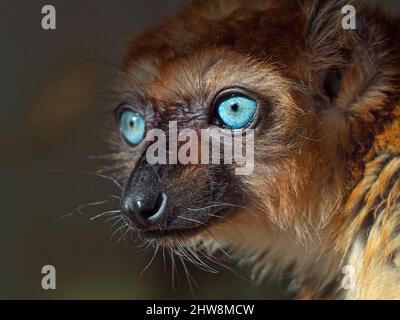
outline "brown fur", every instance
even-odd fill
[[[386,18],[380,11],[364,8],[356,2],[358,30],[343,30],[341,26],[341,8],[347,3],[340,1],[325,1],[212,0],[197,2],[160,26],[135,39],[130,46],[123,64],[127,80],[119,90],[135,93],[135,100],[154,111],[154,124],[158,117],[167,117],[171,120],[183,118],[197,107],[207,108],[212,98],[222,87],[241,86],[259,94],[266,103],[260,114],[269,125],[257,129],[255,173],[240,178],[240,183],[250,196],[246,208],[209,227],[206,231],[184,240],[195,246],[204,246],[211,250],[221,247],[230,247],[238,259],[249,260],[260,277],[271,271],[283,272],[290,269],[292,276],[308,287],[305,296],[309,298],[329,297],[367,299],[372,298],[400,298],[400,240],[398,233],[400,222],[400,106],[399,102],[400,66],[399,23]],[[330,102],[324,94],[322,84],[331,70],[340,70],[341,78],[338,94]],[[188,184],[194,176],[200,191],[207,188],[207,175],[201,166],[188,166],[181,180]],[[356,289],[341,290],[342,269],[343,265],[353,265],[356,271]],[[123,178],[136,162],[140,151],[123,149],[118,159],[125,167],[121,174]]]

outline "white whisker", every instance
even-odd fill
[[[203,226],[208,226],[207,224],[202,222],[195,219],[190,218],[179,215],[177,217],[181,219],[197,223],[198,224],[205,225]]]
[[[159,249],[159,245],[157,245],[154,253],[151,259],[144,269],[143,270],[140,275],[141,276],[143,275],[153,262],[157,254]]]
[[[94,202],[86,204],[80,206],[72,212],[62,216],[61,218],[66,218],[71,216],[75,214],[76,213],[83,214],[82,209],[93,206],[102,205],[107,203],[111,200],[106,200],[102,201]]]
[[[97,215],[89,219],[92,221],[102,217],[112,215],[118,213],[122,212],[120,211],[122,210],[114,210],[110,211],[107,211]]]

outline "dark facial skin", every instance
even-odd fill
[[[149,165],[143,157],[133,172],[126,186],[122,197],[121,208],[125,221],[131,226],[139,230],[149,237],[156,237],[190,235],[197,232],[234,211],[232,207],[223,205],[223,203],[227,203],[240,205],[240,198],[234,197],[235,193],[231,185],[233,179],[224,167],[215,166],[202,172],[204,182],[186,175],[187,167],[180,165]]]

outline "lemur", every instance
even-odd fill
[[[122,64],[123,80],[118,85],[119,99],[114,111],[115,129],[111,140],[116,152],[114,157],[119,167],[115,176],[123,187],[120,209],[125,224],[144,241],[176,250],[184,246],[193,251],[206,249],[211,256],[219,250],[228,250],[235,259],[249,263],[262,275],[268,272],[290,274],[298,285],[298,299],[400,299],[400,87],[400,22],[357,1],[289,0],[207,0],[194,2],[159,26],[135,38],[131,43]],[[223,132],[254,130],[254,171],[248,175],[235,175],[236,164],[149,164],[145,153],[152,143],[143,138],[150,129],[166,129],[171,121],[176,121],[178,130],[188,127],[196,131],[210,127]],[[342,8],[350,3],[356,9],[356,29],[344,29]],[[343,287],[343,271],[352,270],[352,285]]]

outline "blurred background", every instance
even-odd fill
[[[105,83],[110,81],[106,64],[118,65],[129,40],[135,35],[155,25],[190,1],[186,0],[90,0],[78,1],[0,0],[0,29],[2,49],[0,53],[2,102],[0,108],[0,299],[158,299],[193,298],[182,269],[178,269],[179,277],[173,289],[170,261],[164,271],[162,255],[158,255],[150,268],[140,275],[154,254],[151,248],[143,251],[131,240],[118,242],[118,236],[111,240],[111,222],[89,220],[98,213],[118,208],[118,200],[102,205],[82,208],[83,213],[63,217],[83,204],[110,199],[109,195],[118,195],[118,189],[109,181],[83,172],[94,172],[103,164],[96,158],[108,152],[104,138],[104,111],[101,93]],[[190,266],[190,272],[199,285],[194,287],[195,296],[200,299],[278,299],[287,297],[282,289],[287,285],[284,280],[270,279],[258,286],[251,282],[248,270],[241,270],[242,278],[229,271],[222,270],[216,274],[206,273]],[[55,6],[57,13],[57,30],[46,31],[41,28],[41,8],[47,4]],[[44,291],[41,287],[42,267],[49,264],[55,266],[57,274],[57,290]],[[399,11],[400,1],[378,1],[393,14]]]

